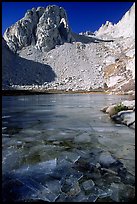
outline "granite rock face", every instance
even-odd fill
[[[32,45],[39,49],[39,50],[43,49],[44,51],[48,51],[55,47],[56,45],[60,45],[64,43],[65,42],[71,42],[72,40],[71,30],[68,24],[67,14],[66,14],[65,10],[61,7],[56,6],[52,5],[54,6],[49,6],[45,8],[44,7],[32,8],[33,9],[27,11],[24,17],[9,28],[5,31],[4,35],[4,39],[6,40],[9,47],[9,48],[15,52],[27,46]]]
[[[122,18],[117,24],[113,24],[112,22],[106,21],[106,23],[101,26],[98,31],[95,32],[97,36],[103,37],[107,36],[111,37],[110,36],[114,38],[123,37],[125,38],[130,37],[135,39],[135,3],[133,3],[132,7],[128,10]]]
[[[14,58],[11,52],[8,51],[8,61],[6,54],[3,54],[3,62],[2,66],[3,70],[3,88],[7,87],[17,89],[29,89],[33,90],[38,89],[43,91],[48,90],[82,91],[103,90],[114,93],[131,94],[135,94],[135,45],[134,32],[135,24],[134,20],[135,10],[135,3],[131,8],[116,25],[114,25],[108,21],[107,21],[105,26],[101,27],[95,34],[89,31],[84,33],[79,34],[72,32],[69,26],[66,11],[62,8],[57,6],[53,6],[33,8],[31,10],[27,11],[24,17],[5,31],[4,38],[8,47],[18,55],[18,61],[9,59]],[[38,72],[37,65],[44,67],[44,72]],[[32,82],[32,76],[31,67],[35,67],[33,70],[33,75],[35,79]],[[48,64],[51,69],[46,69]],[[4,52],[8,50],[4,46]],[[46,78],[44,81],[44,77],[46,71]],[[48,79],[49,74],[53,76]],[[17,64],[23,64],[23,67]],[[20,77],[15,77],[19,75]]]

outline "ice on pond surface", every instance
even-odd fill
[[[3,117],[2,115],[2,119],[10,118],[12,116],[8,115],[4,115]]]
[[[94,186],[95,184],[92,180],[88,180],[84,182],[83,183],[83,187],[85,191],[91,190]]]
[[[46,162],[41,162],[36,164],[23,166],[23,167],[13,172],[17,173],[15,174],[19,174],[32,175],[32,177],[34,173],[34,177],[35,179],[37,175],[44,174],[44,175],[52,173],[56,166],[57,161],[56,160],[55,158],[54,160],[44,161]]]
[[[115,96],[99,94],[72,94],[55,95],[23,96],[10,97],[10,96],[3,97],[2,156],[2,189],[3,201],[8,202],[13,201],[34,202],[38,201],[55,202],[114,202],[134,200],[135,179],[134,175],[135,169],[135,132],[131,129],[125,126],[119,126],[109,120],[108,116],[103,114],[100,110],[107,102],[114,102],[127,99],[128,96]],[[126,192],[125,197],[123,192]]]
[[[87,133],[83,133],[83,134],[76,136],[74,140],[75,143],[91,143],[91,138],[89,134]]]

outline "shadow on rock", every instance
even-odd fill
[[[2,51],[3,49],[2,56],[2,82],[3,86],[15,84],[18,85],[25,85],[38,84],[40,85],[44,83],[45,82],[51,82],[55,80],[56,76],[56,75],[52,68],[48,65],[47,65],[37,62],[23,58],[20,57],[16,54],[9,50],[7,46],[4,45],[4,42],[2,45]]]

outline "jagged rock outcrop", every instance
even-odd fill
[[[109,38],[110,36],[113,37],[113,31],[114,33],[113,29],[114,31],[114,26],[112,22],[106,21],[105,24],[102,24],[98,31],[95,31],[95,35],[97,36],[101,36],[102,38],[102,36],[107,38],[109,34]]]
[[[9,28],[8,27],[4,34],[4,39],[6,40],[7,44],[11,50],[15,52],[22,49],[23,48],[31,45],[40,50],[44,52],[45,51],[49,51],[54,48],[55,48],[56,45],[61,45],[65,43],[66,42],[70,43],[79,41],[85,43],[100,41],[104,41],[103,39],[93,38],[93,36],[86,36],[84,35],[82,36],[72,32],[70,27],[68,23],[68,20],[66,12],[62,7],[58,7],[58,6],[53,5],[51,6],[47,6],[45,9],[44,7],[32,8],[33,9],[27,11],[24,17]]]
[[[120,37],[122,36],[126,38],[127,37],[133,37],[131,38],[135,39],[135,3],[133,3],[133,5],[126,13],[122,18],[116,25],[115,27],[115,31],[114,33],[115,37]]]
[[[133,3],[132,7],[129,9],[118,23],[113,25],[112,22],[106,21],[106,23],[101,26],[98,31],[95,32],[96,36],[103,37],[107,36],[108,37],[118,38],[119,37],[123,37],[125,38],[130,37],[134,39],[135,39],[135,3]]]
[[[45,8],[43,7],[38,7],[37,9],[33,8],[32,9],[27,11],[24,17],[9,28],[5,31],[4,35],[4,39],[8,42],[7,43],[11,50],[16,51],[22,49],[22,48],[27,46],[32,45],[41,50],[48,51],[55,47],[56,45],[60,45],[64,43],[65,42],[72,42],[72,39],[71,30],[68,24],[67,14],[66,14],[65,10],[61,7],[56,6],[52,5],[54,6],[49,6]]]

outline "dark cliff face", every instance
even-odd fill
[[[7,45],[5,40],[3,38],[2,41],[2,83],[3,89],[7,89],[11,88],[13,84],[16,85],[20,84],[21,85],[30,85],[35,84],[33,85],[42,84],[45,82],[50,82],[55,80],[56,76],[56,75],[50,66],[29,60],[19,57],[19,56],[11,51]]]

